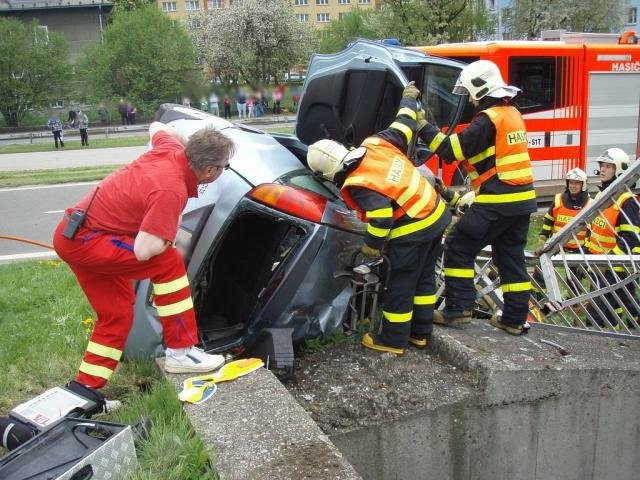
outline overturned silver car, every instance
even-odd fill
[[[320,138],[332,138],[349,145],[358,144],[367,136],[386,127],[394,118],[404,85],[412,80],[422,87],[424,99],[440,117],[439,123],[454,126],[464,106],[463,98],[449,94],[463,64],[402,48],[361,41],[337,55],[315,55],[311,61],[297,118],[296,136],[270,134],[179,105],[165,104],[158,111],[157,120],[173,125],[186,136],[204,127],[216,128],[233,140],[237,148],[229,169],[215,182],[200,190],[199,198],[190,200],[184,212],[177,243],[184,253],[197,316],[200,344],[206,351],[262,354],[278,367],[292,364],[294,344],[310,336],[323,336],[341,326],[348,310],[351,288],[349,279],[335,273],[349,269],[362,240],[364,226],[344,204],[337,190],[316,178],[306,167],[306,145]],[[126,354],[130,357],[160,353],[162,338],[149,280],[137,284],[134,326],[128,340]]]

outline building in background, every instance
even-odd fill
[[[106,14],[110,12],[114,2],[103,0],[0,0],[0,16],[16,18],[27,24],[35,19],[40,23],[43,35],[48,38],[48,31],[54,31],[61,34],[67,41],[69,46],[69,59],[73,64],[88,44],[102,40],[102,33],[106,23]]]
[[[331,20],[338,19],[347,12],[354,7],[367,8],[376,8],[383,0],[291,0],[293,10],[298,20],[313,25],[322,26],[328,24]],[[185,23],[189,14],[195,12],[228,8],[233,1],[243,1],[241,0],[155,0],[156,5],[166,14]]]
[[[496,18],[496,30],[495,39],[499,40],[506,39],[504,27],[502,20],[503,18],[504,10],[508,9],[518,0],[485,0],[487,9],[495,14]],[[640,23],[638,17],[640,10],[640,0],[631,0],[627,9],[623,25],[620,32],[611,32],[614,33],[620,33],[631,30],[635,31],[637,35],[640,35]]]
[[[627,16],[623,30],[634,30],[638,36],[640,34],[640,22],[638,16],[640,9],[640,0],[633,0],[630,5],[627,11]]]

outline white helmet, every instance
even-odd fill
[[[464,67],[461,72],[453,89],[453,93],[461,95],[469,94],[472,99],[479,100],[487,96],[498,98],[508,97],[512,98],[521,90],[515,87],[510,86],[505,83],[497,66],[494,62],[487,60],[478,60]]]
[[[333,182],[335,174],[343,170],[345,161],[360,158],[367,152],[364,146],[354,150],[349,150],[341,144],[335,141],[327,139],[322,139],[310,145],[307,154],[307,163],[310,169],[314,172],[320,173],[323,177]]]
[[[575,168],[568,171],[565,176],[567,189],[569,184],[569,180],[578,181],[582,182],[582,191],[587,191],[587,176],[585,172],[579,168]]]
[[[595,160],[599,163],[606,163],[615,165],[616,168],[615,173],[615,178],[622,174],[624,170],[628,168],[629,161],[629,157],[622,149],[615,147],[608,149]]]

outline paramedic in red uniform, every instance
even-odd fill
[[[69,265],[97,315],[96,324],[76,377],[77,383],[93,388],[103,387],[112,375],[121,357],[133,320],[134,292],[131,281],[149,278],[153,285],[154,300],[162,326],[166,353],[165,370],[174,373],[203,372],[218,369],[224,362],[222,355],[210,355],[195,347],[198,342],[196,320],[183,258],[173,246],[181,214],[189,198],[197,197],[197,185],[213,182],[223,174],[234,151],[234,143],[218,131],[208,128],[196,132],[187,141],[171,126],[154,121],[149,127],[152,148],[133,162],[111,174],[74,207],[69,209],[55,231],[53,240],[56,252]],[[86,219],[72,240],[63,235],[73,210],[87,210]]]
[[[452,93],[468,95],[475,108],[472,122],[462,131],[447,137],[436,127],[428,124],[418,133],[424,142],[447,163],[458,161],[466,169],[476,196],[475,201],[447,236],[445,244],[444,269],[446,306],[442,313],[435,311],[433,322],[450,326],[470,323],[476,298],[474,263],[477,254],[487,245],[491,245],[493,257],[499,272],[504,301],[504,309],[501,317],[494,316],[491,320],[492,325],[514,335],[525,333],[531,284],[525,265],[524,249],[526,245],[530,214],[536,211],[537,207],[525,125],[521,115],[511,102],[520,90],[515,87],[506,85],[497,66],[492,61],[480,60],[467,65],[462,71]]]

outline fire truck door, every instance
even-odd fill
[[[629,154],[631,159],[635,158],[639,151],[640,127],[639,123],[640,111],[640,72],[624,72],[608,73],[592,72],[589,77],[588,118],[587,122],[586,171],[590,176],[599,167],[594,160],[606,149],[612,147],[619,147]]]

